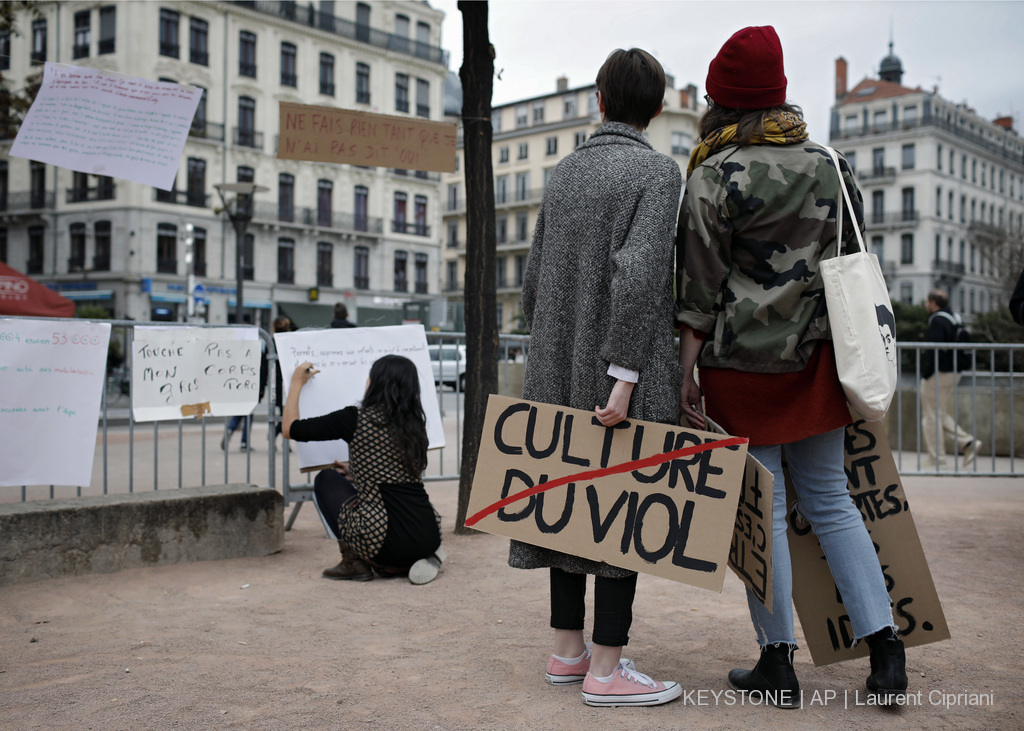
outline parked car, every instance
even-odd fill
[[[465,390],[466,354],[466,349],[465,345],[450,343],[428,345],[435,384],[443,384],[461,392]]]

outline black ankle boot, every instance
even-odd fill
[[[870,649],[870,661],[871,673],[867,679],[866,686],[870,696],[876,696],[878,703],[888,705],[906,693],[908,685],[904,644],[890,626],[867,637],[866,641]]]
[[[762,646],[760,659],[752,670],[736,669],[729,672],[728,679],[731,688],[763,695],[765,703],[782,708],[798,708],[800,704],[800,694],[799,685],[793,666],[793,654],[798,647],[784,643]]]

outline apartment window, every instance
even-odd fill
[[[194,17],[190,19],[190,62],[198,65],[209,66],[208,27],[208,21]]]
[[[455,183],[453,184],[449,184],[447,190],[447,211],[453,211],[458,210],[459,206],[460,183]]]
[[[247,77],[256,78],[257,74],[256,55],[256,35],[248,31],[240,31],[239,52],[239,75]]]
[[[279,238],[277,249],[277,279],[278,283],[287,284],[294,284],[294,240],[287,238]]]
[[[393,232],[406,233],[407,194],[403,192],[395,192],[394,199]]]
[[[508,193],[509,177],[506,175],[495,178],[495,202],[499,204],[503,204],[508,202]]]
[[[200,89],[201,93],[194,117],[191,125],[190,134],[198,136],[206,136],[207,118],[207,91],[205,88],[196,86]]]
[[[236,168],[236,182],[254,182],[254,169],[247,166],[240,166]]]
[[[880,223],[884,222],[884,191],[878,190],[872,192],[872,223]]]
[[[587,133],[584,131],[577,131],[574,135],[574,149],[585,143],[587,138]]]
[[[395,79],[395,107],[397,112],[409,112],[409,75],[396,72]]]
[[[176,253],[177,241],[177,226],[169,223],[159,223],[157,227],[157,272],[177,274],[177,257]]]
[[[280,82],[282,86],[297,87],[297,50],[294,44],[286,42],[282,42],[281,46],[280,69]]]
[[[875,176],[879,176],[884,174],[884,152],[885,152],[884,148],[874,148],[872,151],[872,168]]]
[[[358,231],[368,231],[368,188],[364,186],[356,186],[354,190],[354,228]]]
[[[88,200],[89,178],[89,174],[75,171],[72,174],[72,184],[69,197],[69,202],[79,202]]]
[[[4,211],[7,210],[8,204],[9,182],[8,169],[8,160],[0,160],[0,211]]]
[[[243,280],[248,281],[254,280],[254,250],[255,236],[251,233],[247,233],[244,237],[241,246],[241,267]]]
[[[520,104],[515,107],[515,125],[516,129],[528,126],[529,122],[528,113],[528,108],[526,104]]]
[[[967,155],[962,153],[961,158],[961,178],[965,180],[967,179]]]
[[[99,29],[98,54],[101,55],[114,53],[116,46],[116,6],[105,6],[100,8],[99,15],[100,22]]]
[[[915,145],[912,143],[902,145],[902,170],[910,170],[915,168]]]
[[[955,154],[954,150],[950,149],[949,154],[949,172],[952,176],[954,174],[954,170]]]
[[[294,176],[286,173],[279,174],[278,189],[278,220],[290,222],[294,220]]]
[[[970,249],[970,272],[973,273],[976,271],[976,248],[974,244],[971,244]]]
[[[943,150],[940,142],[937,146],[937,169],[942,172],[942,160]]]
[[[394,290],[398,292],[403,292],[407,291],[407,252],[399,250],[394,252]]]
[[[446,268],[445,287],[446,291],[454,291],[458,289],[458,265],[457,261],[446,261]]]
[[[935,262],[941,261],[941,235],[937,233],[935,237],[934,258]]]
[[[42,274],[44,267],[44,242],[45,230],[43,226],[32,226],[28,228],[28,257],[26,268],[28,274]]]
[[[0,31],[0,70],[10,70],[10,57],[11,49],[10,42],[11,34],[9,30]],[[6,229],[3,230],[6,236]]]
[[[428,23],[418,21],[416,31],[416,56],[425,57],[429,56],[430,38],[430,27]]]
[[[30,161],[30,208],[45,208],[46,200],[45,191],[46,169],[45,164],[35,161]]]
[[[960,201],[960,223],[966,223],[966,196],[961,196]]]
[[[856,160],[857,160],[855,151],[850,151],[852,152],[844,153],[844,157],[845,157],[851,172],[856,173]]]
[[[563,97],[563,119],[574,119],[577,115],[577,100],[575,95],[572,95]]]
[[[205,183],[206,161],[198,158],[188,158],[187,167],[187,202],[189,206],[204,207],[207,205],[205,189]]]
[[[528,226],[528,214],[525,212],[518,212],[516,216],[516,241],[523,242],[527,240],[529,235]]]
[[[364,290],[369,288],[369,249],[364,246],[356,246],[354,249],[354,265],[353,269],[354,275],[354,279],[353,283],[355,288]]]
[[[333,287],[333,244],[326,242],[318,242],[317,247],[317,286],[322,287]]]
[[[858,119],[857,115],[846,115],[844,122],[844,131],[849,132],[856,132],[858,128]]]
[[[914,304],[913,299],[913,283],[907,282],[903,282],[900,286],[900,300],[905,304],[910,305]]]
[[[500,216],[495,218],[496,245],[502,245],[507,243],[507,235],[508,221],[506,216]]]
[[[976,203],[977,203],[976,199],[972,198],[970,206],[970,216],[969,220],[974,223],[976,216]]]
[[[907,221],[916,219],[915,202],[915,197],[914,188],[905,188],[901,190],[902,212],[902,219]]]
[[[514,285],[518,288],[522,287],[524,279],[527,260],[527,255],[523,254],[515,255],[514,264],[515,270],[514,277],[515,275]]]
[[[901,238],[901,264],[913,264],[914,254],[914,239],[913,234],[903,234]]]
[[[362,103],[369,104],[371,99],[370,92],[370,66],[362,62],[356,64],[356,103]]]
[[[499,132],[501,131],[501,109],[492,110],[491,117],[492,133]]]
[[[85,268],[86,252],[86,225],[83,223],[75,223],[70,225],[69,230],[69,243],[70,247],[69,251],[68,268],[68,272],[76,272],[81,271]]]
[[[332,226],[332,205],[333,185],[332,181],[324,179],[318,180],[317,195],[317,222],[319,226],[328,227]]]
[[[986,186],[986,164],[983,160],[981,167],[981,186],[984,187]]]
[[[884,237],[880,236],[875,236],[871,238],[870,248],[870,252],[875,254],[881,264],[884,260]]]
[[[237,144],[248,147],[256,147],[255,122],[255,100],[249,97],[241,96],[238,102],[238,133]]]
[[[954,192],[949,190],[948,197],[947,212],[947,216],[949,220],[953,220],[954,216]]]
[[[458,223],[454,221],[448,223],[447,228],[447,235],[446,239],[448,248],[457,248],[459,244],[458,237]]]
[[[495,286],[499,289],[507,287],[507,274],[506,257],[497,257],[495,261],[496,269]]]
[[[542,181],[543,189],[546,190],[550,181],[550,179],[554,171],[554,168],[547,168],[543,170],[543,177]]]
[[[977,159],[972,159],[971,164],[971,182],[976,184],[977,180]]]
[[[85,10],[74,13],[74,43],[72,51],[72,58],[76,59],[89,56],[90,50],[91,20],[91,11]]]
[[[886,110],[876,110],[873,115],[873,126],[877,129],[881,129],[886,125],[887,115]]]
[[[32,26],[32,37],[31,54],[30,59],[32,63],[40,64],[45,62],[47,57],[47,21],[43,19],[33,21]]]
[[[394,35],[398,36],[401,39],[408,39],[410,32],[410,21],[407,16],[399,14],[395,16],[395,26]]]
[[[914,106],[904,108],[903,113],[903,121],[906,126],[910,126],[916,124],[918,117],[918,108]]]
[[[97,271],[109,271],[110,267],[112,238],[111,231],[111,223],[108,219],[101,221],[97,221],[94,225],[94,243],[95,251],[93,261],[93,269]]]
[[[427,224],[427,198],[422,195],[417,195],[414,200],[415,230],[415,235],[424,236],[430,235]]]
[[[504,311],[504,307],[502,302],[498,302],[496,305],[496,320],[498,331],[502,330],[504,323],[503,313]]]
[[[370,38],[370,24],[371,8],[368,4],[360,2],[356,7],[356,39],[362,42],[369,42]]]
[[[499,156],[498,160],[499,164],[509,162],[509,145],[499,147]]]
[[[533,125],[544,124],[544,101],[537,101],[533,103]]]
[[[428,269],[428,255],[423,253],[417,253],[414,258],[415,274],[415,292],[418,294],[424,294],[428,293],[427,269]]]
[[[518,147],[517,160],[524,160],[528,159],[528,142],[523,142],[519,143]]]
[[[515,180],[515,201],[524,201],[528,200],[529,194],[529,172],[524,172],[522,173],[517,173]]]
[[[422,79],[417,79],[416,92],[417,116],[429,118],[430,116],[429,81]]]
[[[673,131],[671,134],[671,151],[672,155],[685,156],[689,156],[692,146],[692,136],[688,133],[680,131]]]
[[[546,138],[546,155],[553,155],[557,154],[557,137],[554,136]]]
[[[176,58],[179,58],[180,53],[180,49],[178,37],[179,31],[179,13],[165,8],[161,8],[159,19],[159,51],[160,55]]]
[[[959,262],[962,267],[966,264],[966,245],[965,241],[961,238],[959,245]]]

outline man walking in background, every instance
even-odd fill
[[[921,393],[922,427],[925,444],[932,463],[937,470],[945,467],[945,443],[947,438],[952,438],[957,452],[963,454],[963,467],[969,466],[974,460],[981,443],[958,425],[955,419],[948,411],[948,405],[953,392],[957,374],[969,365],[969,356],[956,361],[959,356],[967,354],[953,349],[938,350],[937,368],[935,361],[935,350],[926,350],[922,355],[922,380]],[[939,288],[928,293],[926,305],[929,315],[927,338],[929,342],[958,342],[965,328],[959,314],[950,311],[947,293]]]

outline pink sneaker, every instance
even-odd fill
[[[588,672],[583,683],[582,695],[585,703],[592,706],[629,706],[634,705],[643,706],[664,704],[680,696],[682,692],[681,686],[675,682],[658,682],[632,668],[620,663],[609,682],[603,682]]]
[[[575,663],[568,664],[553,655],[550,656],[547,665],[545,678],[547,683],[554,685],[572,684],[582,682],[589,670],[592,653],[592,643],[587,643],[582,659]],[[635,669],[633,661],[627,658],[620,658],[620,664],[625,665],[631,669]]]

